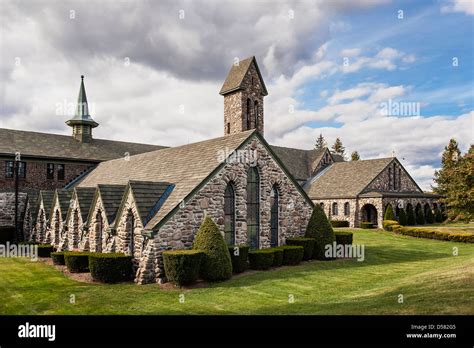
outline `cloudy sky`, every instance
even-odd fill
[[[234,59],[256,55],[269,93],[265,101],[265,136],[271,144],[308,149],[312,148],[317,136],[322,133],[330,145],[340,136],[348,153],[357,149],[363,159],[390,156],[393,151],[424,189],[429,189],[434,170],[439,167],[441,151],[450,138],[455,136],[464,152],[473,141],[474,125],[474,4],[469,0],[407,1],[372,0],[332,1],[303,0],[295,1],[218,0],[200,1],[22,1],[0,0],[0,127],[68,134],[72,131],[64,123],[72,114],[78,92],[81,74],[85,74],[85,83],[92,116],[101,125],[95,129],[95,137],[173,146],[223,135],[223,99],[218,92]]]

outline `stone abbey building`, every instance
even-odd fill
[[[247,244],[252,248],[264,248],[284,244],[287,237],[303,236],[314,204],[321,204],[329,217],[334,220],[347,220],[354,228],[362,221],[372,221],[380,226],[383,213],[389,203],[395,208],[411,204],[420,209],[431,209],[437,198],[423,192],[396,158],[391,158],[349,162],[325,149],[317,150],[303,150],[269,145],[264,137],[264,98],[268,93],[255,58],[251,57],[233,65],[220,91],[224,99],[224,133],[222,137],[171,148],[94,139],[91,130],[98,125],[89,114],[83,80],[75,117],[66,123],[73,128],[73,137],[8,130],[0,130],[0,152],[5,164],[5,177],[0,184],[5,191],[11,190],[10,163],[18,151],[22,154],[22,164],[23,224],[26,237],[54,244],[59,250],[87,250],[99,252],[121,252],[135,256],[136,283],[160,282],[164,279],[161,253],[165,250],[190,248],[196,233],[205,216],[210,216],[219,227],[228,245]],[[36,166],[37,170],[28,174],[29,168]]]

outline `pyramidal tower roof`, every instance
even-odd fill
[[[262,92],[264,96],[268,95],[268,93],[262,76],[255,57],[256,56],[252,56],[245,59],[241,60],[237,63],[232,66],[222,87],[219,94],[224,95],[238,90],[243,88],[243,81],[245,76],[250,68],[252,64],[254,64],[262,87]]]
[[[74,117],[66,122],[67,125],[72,126],[81,124],[88,125],[94,128],[98,126],[99,124],[93,120],[89,113],[88,103],[84,83],[84,75],[81,75],[81,83],[79,92],[77,105]]]

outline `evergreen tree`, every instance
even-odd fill
[[[449,144],[445,148],[443,154],[442,153],[441,170],[435,171],[434,180],[437,186],[433,187],[434,192],[443,196],[447,196],[452,189],[451,183],[454,170],[459,159],[461,153],[458,147],[458,145],[455,139],[450,139]]]
[[[407,221],[406,225],[408,226],[412,226],[415,225],[416,220],[415,217],[414,209],[413,209],[412,205],[408,205],[407,208]]]
[[[305,237],[310,238],[314,238],[316,241],[313,251],[313,258],[321,260],[331,259],[326,257],[325,252],[326,245],[331,245],[335,240],[335,235],[331,224],[325,214],[322,208],[319,204],[316,204],[314,208],[311,216],[308,222],[307,231],[306,229]]]
[[[434,212],[435,217],[435,221],[439,223],[443,222],[444,221],[441,211],[437,206],[435,209],[435,214]]]
[[[317,139],[315,145],[315,149],[320,150],[318,149],[322,149],[328,146],[327,145],[327,144],[324,137],[323,136],[321,132]]]
[[[399,224],[403,226],[406,226],[407,224],[407,216],[404,209],[402,207],[399,211],[398,218]]]
[[[345,148],[342,143],[342,142],[339,137],[338,137],[332,147],[333,152],[342,156],[343,158],[345,154]]]
[[[443,196],[442,202],[447,205],[447,211],[441,211],[443,217],[452,220],[463,220],[468,221],[474,218],[474,172],[472,168],[474,168],[474,147],[472,144],[467,153],[462,156],[455,140],[451,139],[449,143],[445,148],[442,158],[442,166],[440,170],[435,172],[435,176],[434,180],[437,186],[433,188],[434,192]]]
[[[351,154],[351,161],[356,161],[360,160],[360,156],[358,152],[359,151],[353,151]]]
[[[193,245],[193,249],[204,251],[205,256],[201,264],[200,272],[201,278],[207,281],[217,281],[230,279],[232,275],[232,265],[230,253],[222,235],[219,230],[218,226],[214,223],[210,217],[206,217],[199,229],[195,237]]]
[[[395,218],[392,206],[390,205],[392,204],[388,204],[388,205],[385,212],[384,219],[385,220],[395,220]]]
[[[431,224],[435,222],[435,217],[430,207],[427,211],[426,216],[425,215],[426,222],[427,224]]]
[[[423,211],[421,208],[416,211],[416,223],[419,225],[424,225],[425,223],[425,218],[424,216]]]
[[[454,168],[450,186],[451,188],[446,195],[447,214],[449,219],[455,221],[470,221],[474,219],[474,145],[471,145],[467,153],[461,157]]]

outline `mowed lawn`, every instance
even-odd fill
[[[354,243],[365,245],[365,259],[362,263],[355,260],[319,261],[305,262],[298,266],[281,268],[263,272],[253,272],[244,274],[222,283],[216,283],[204,288],[166,290],[155,284],[139,286],[132,284],[107,285],[80,283],[66,277],[52,266],[39,262],[35,263],[24,259],[10,259],[0,258],[0,314],[270,314],[474,314],[474,244],[459,243],[413,238],[379,230],[354,230]],[[71,294],[75,296],[75,305],[69,302]],[[458,256],[453,256],[453,247],[458,248]],[[403,295],[403,303],[399,303],[399,295]]]

